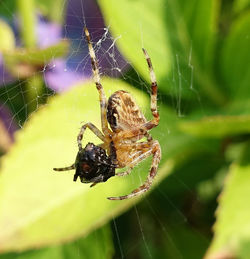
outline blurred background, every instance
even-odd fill
[[[0,0],[0,7],[0,246],[0,259],[11,258],[124,258],[217,259],[250,258],[250,211],[249,207],[250,187],[250,0],[134,0]],[[148,68],[141,50],[146,48],[151,58],[159,86],[158,103],[161,118],[159,126],[152,130],[152,136],[159,141],[162,149],[162,158],[154,184],[148,193],[141,197],[122,201],[108,201],[106,197],[128,194],[146,179],[151,162],[150,158],[137,166],[129,176],[121,178],[115,177],[90,189],[88,185],[73,181],[73,172],[55,173],[51,168],[68,166],[73,163],[77,152],[76,136],[82,124],[90,121],[100,128],[100,115],[97,91],[92,79],[91,64],[83,31],[84,25],[88,28],[98,60],[103,87],[108,98],[115,90],[127,90],[133,94],[148,119],[150,119],[150,84]],[[98,139],[87,131],[83,141],[98,143]]]

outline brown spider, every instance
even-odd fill
[[[96,126],[91,123],[87,123],[81,127],[80,133],[78,134],[77,139],[79,150],[74,164],[68,167],[62,168],[54,168],[55,171],[63,171],[75,169],[74,182],[79,177],[82,183],[93,183],[91,187],[100,182],[104,182],[111,177],[115,175],[122,176],[128,175],[134,166],[151,155],[153,156],[150,172],[145,183],[128,195],[117,197],[109,197],[108,200],[121,200],[137,196],[147,191],[150,187],[157,172],[158,165],[161,158],[161,149],[158,141],[152,139],[148,131],[157,126],[159,122],[159,114],[157,110],[157,85],[155,75],[150,58],[146,50],[142,49],[146,59],[149,68],[151,83],[151,111],[153,116],[153,120],[147,121],[133,98],[128,92],[121,90],[117,91],[110,96],[107,103],[103,88],[100,82],[100,78],[97,61],[88,30],[84,29],[88,44],[89,52],[91,59],[94,81],[99,94],[101,113],[101,121],[102,133]],[[104,142],[97,146],[89,142],[83,150],[81,142],[86,128],[88,128],[98,137]],[[128,167],[127,171],[115,174],[115,169]],[[137,142],[146,136],[147,141]]]

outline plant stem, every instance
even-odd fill
[[[35,31],[36,23],[36,18],[34,0],[17,0],[17,6],[19,14],[19,18],[21,23],[21,35],[23,42],[24,46],[28,48],[34,48],[36,45]]]

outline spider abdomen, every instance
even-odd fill
[[[118,132],[123,130],[127,130],[137,126],[143,124],[147,121],[146,120],[138,105],[136,103],[134,99],[131,94],[125,91],[121,90],[117,91],[111,95],[108,101],[107,112],[107,119],[109,123],[111,128],[114,132]]]

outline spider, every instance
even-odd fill
[[[125,176],[131,173],[133,167],[148,157],[152,155],[152,163],[146,182],[126,196],[115,197],[108,197],[109,200],[122,200],[134,197],[140,195],[145,192],[150,188],[157,171],[161,156],[161,149],[158,141],[152,139],[148,131],[155,127],[159,124],[159,114],[157,110],[157,86],[155,74],[152,65],[151,60],[146,50],[142,48],[149,69],[151,84],[151,111],[153,116],[152,120],[147,121],[131,94],[123,90],[119,90],[113,93],[107,101],[105,95],[100,79],[98,65],[95,53],[91,42],[90,35],[86,26],[84,30],[89,49],[89,53],[91,60],[93,76],[96,87],[99,93],[99,97],[101,113],[101,124],[102,132],[94,125],[90,122],[83,125],[77,137],[77,141],[79,150],[74,164],[68,167],[62,168],[54,168],[55,171],[76,170],[73,180],[76,181],[79,176],[82,183],[92,183],[91,187],[98,183],[107,181],[111,176]],[[92,143],[88,143],[83,149],[81,142],[86,128],[90,129],[97,137],[101,139],[103,143],[97,146]],[[128,170],[116,174],[115,171],[116,168],[125,168]],[[139,141],[146,136],[146,141]]]

